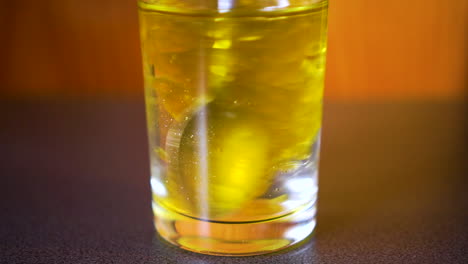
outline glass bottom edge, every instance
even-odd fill
[[[195,219],[172,212],[156,204],[153,204],[155,215],[154,223],[157,231],[162,238],[168,242],[180,248],[197,253],[212,255],[231,256],[247,256],[265,254],[274,252],[288,248],[306,239],[314,230],[316,223],[316,203],[282,217],[271,220],[246,223],[221,223],[209,222]]]

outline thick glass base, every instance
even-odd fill
[[[213,222],[196,219],[172,212],[155,204],[153,206],[156,215],[155,220],[155,225],[158,232],[165,240],[181,248],[194,252],[213,255],[236,256],[242,256],[264,254],[280,250],[291,246],[303,240],[311,234],[315,226],[316,207],[314,203],[297,210],[290,214],[280,217],[263,221],[247,222]]]

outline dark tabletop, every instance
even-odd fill
[[[468,188],[466,114],[465,105],[459,102],[417,102],[374,104],[353,104],[327,103],[325,109],[320,175],[319,211],[317,228],[313,237],[292,249],[269,255],[239,258],[213,257],[184,251],[167,244],[154,234],[150,204],[149,169],[144,110],[142,101],[94,101],[30,102],[1,102],[0,110],[0,263],[246,263],[468,263]]]

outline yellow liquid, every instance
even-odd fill
[[[152,173],[153,198],[159,209],[155,213],[176,221],[179,215],[203,221],[215,221],[229,223],[269,220],[289,214],[306,204],[288,205],[290,193],[284,192],[275,177],[299,169],[303,161],[312,159],[312,149],[321,125],[322,98],[325,66],[327,5],[323,4],[307,11],[269,15],[265,12],[251,13],[247,16],[182,14],[159,12],[147,4],[140,4],[140,21],[147,107],[147,115],[153,168]]]

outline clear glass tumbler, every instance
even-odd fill
[[[278,250],[299,242],[311,234],[315,226],[318,158],[322,109],[322,100],[325,66],[328,0],[138,0],[139,10],[146,104],[151,164],[151,182],[156,229],[164,239],[184,249],[202,253],[220,255],[254,255]]]

